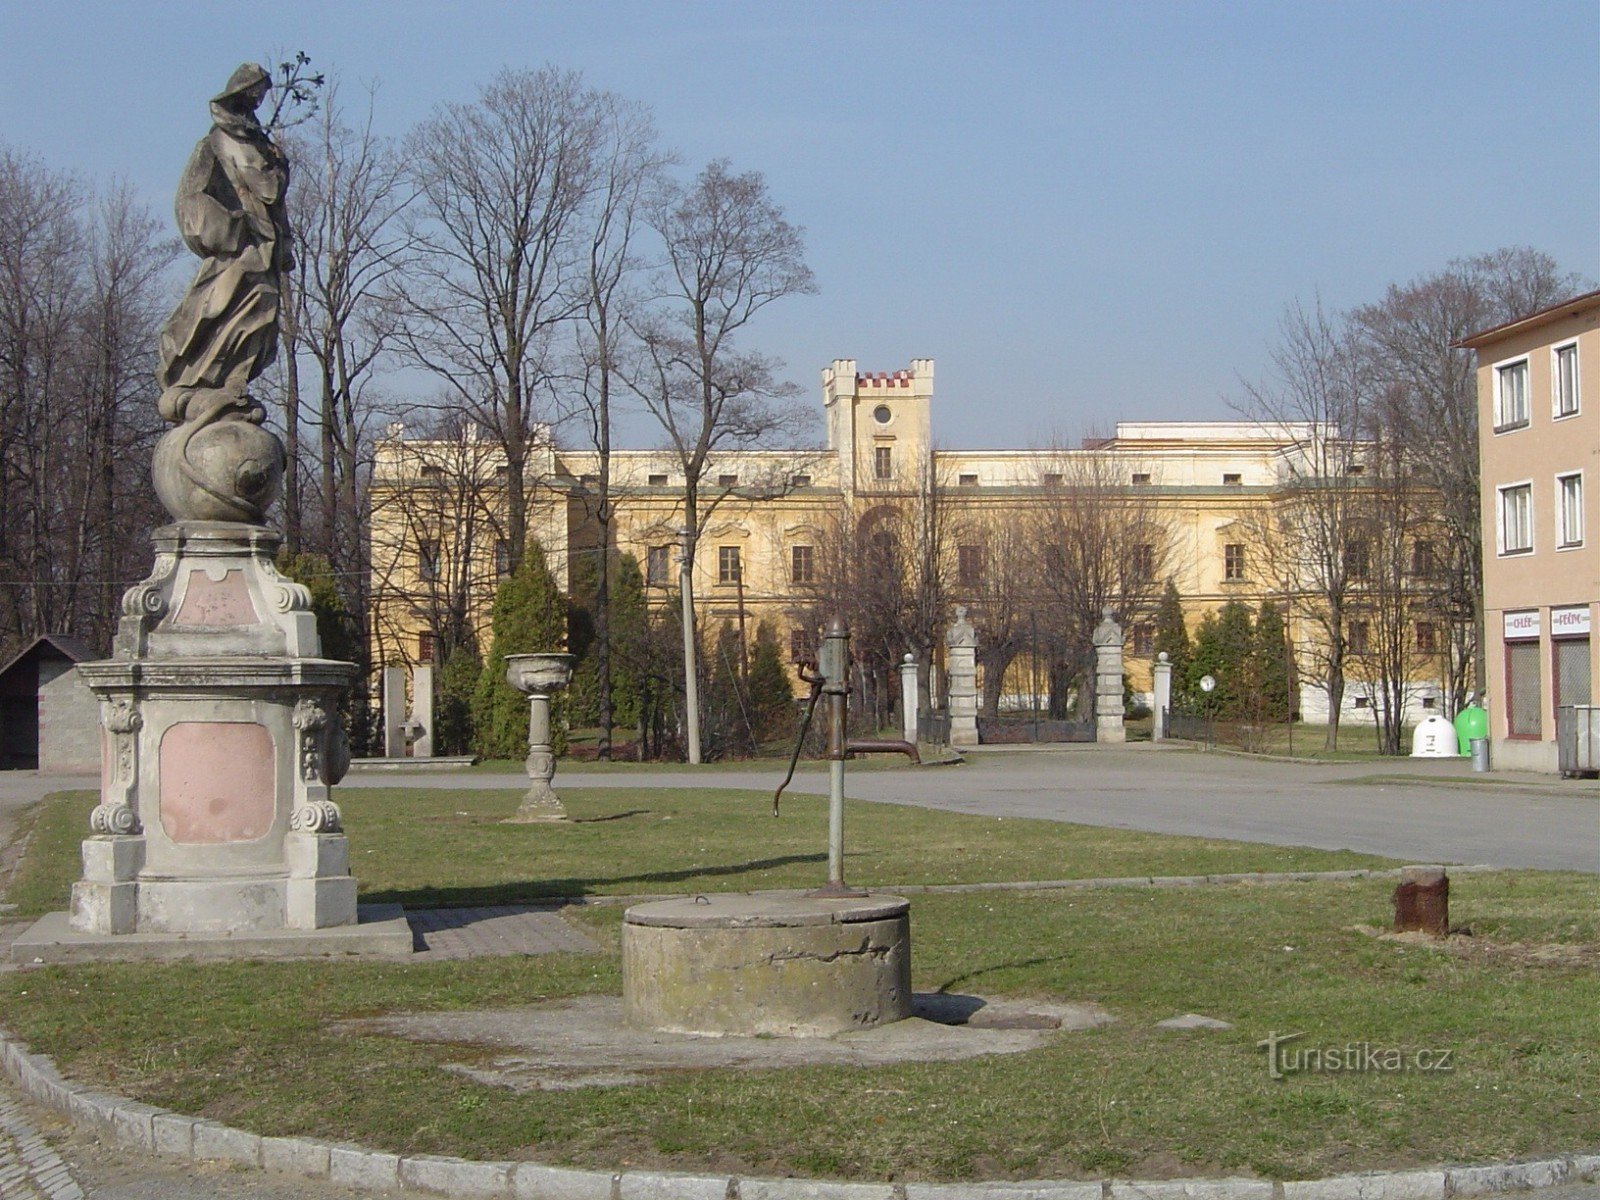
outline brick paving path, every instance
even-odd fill
[[[7,1091],[0,1091],[0,1200],[83,1200],[84,1193],[58,1154],[28,1122],[18,1101]]]
[[[516,905],[406,911],[414,934],[414,962],[455,960],[481,956],[566,952],[599,953],[602,947],[568,923],[553,905]]]

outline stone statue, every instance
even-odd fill
[[[180,180],[176,200],[177,223],[187,247],[202,259],[201,267],[160,336],[160,415],[175,426],[158,443],[154,465],[155,490],[175,519],[261,523],[282,479],[285,451],[276,437],[262,426],[266,411],[245,389],[277,356],[281,276],[292,266],[291,237],[285,206],[289,172],[285,160],[254,112],[271,86],[271,75],[256,63],[240,65],[210,104],[214,127],[196,146]]]
[[[953,648],[976,647],[976,630],[967,619],[968,609],[964,606],[955,607],[956,619],[947,632],[946,641],[947,646]]]

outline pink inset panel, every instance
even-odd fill
[[[162,736],[159,753],[160,787],[159,814],[162,827],[171,841],[182,844],[216,844],[256,840],[269,832],[275,815],[274,750],[270,731],[261,724],[233,722],[183,722],[172,725]]]
[[[252,625],[260,623],[256,612],[242,570],[228,569],[220,581],[213,581],[203,568],[190,570],[188,583],[181,606],[172,619],[172,624],[210,627]]]

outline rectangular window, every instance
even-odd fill
[[[503,578],[511,573],[511,542],[507,539],[497,539],[494,548],[494,565],[497,578]]]
[[[1224,545],[1224,581],[1233,582],[1243,581],[1245,577],[1245,548],[1243,544],[1237,543],[1229,543]]]
[[[718,486],[730,488],[738,485],[738,475],[730,473],[718,475],[717,480]]]
[[[808,474],[795,474],[790,477],[790,486],[796,488],[812,486],[812,477]]]
[[[979,483],[979,476],[975,473],[958,474],[958,486],[967,487],[976,487]]]
[[[815,661],[816,655],[814,639],[810,631],[804,628],[796,628],[791,631],[789,639],[791,661],[799,663]]]
[[[1149,543],[1139,543],[1132,546],[1129,566],[1130,582],[1145,583],[1153,579],[1155,571],[1154,558],[1154,545]]]
[[[1419,579],[1432,579],[1438,575],[1438,565],[1435,548],[1431,540],[1419,539],[1413,542],[1410,567],[1411,575]]]
[[[811,545],[793,545],[791,549],[791,582],[797,584],[812,584],[815,580],[814,551]]]
[[[1438,653],[1438,630],[1436,625],[1429,621],[1419,621],[1416,625],[1416,650],[1419,654],[1432,655]]]
[[[1541,707],[1540,644],[1537,640],[1506,642],[1507,735],[1513,737],[1540,737],[1542,733]]]
[[[1239,473],[1224,473],[1222,477],[1222,482],[1224,486],[1237,486],[1242,485],[1242,475]]]
[[[1553,641],[1554,674],[1553,679],[1555,704],[1557,708],[1567,705],[1591,705],[1591,677],[1590,638],[1558,638]]]
[[[656,587],[666,587],[669,583],[672,546],[654,546],[647,549],[646,586]]]
[[[426,464],[421,467],[421,475],[425,478],[441,478],[444,474],[442,466],[434,464]]]
[[[718,551],[718,584],[736,584],[742,582],[742,571],[741,550],[740,546],[719,546]]]
[[[1506,555],[1532,552],[1533,547],[1533,528],[1531,494],[1532,486],[1527,482],[1497,488],[1499,501],[1497,515],[1499,554]]]
[[[650,473],[647,478],[647,482],[648,486],[666,486],[668,483],[668,475],[664,473]]]
[[[1131,645],[1133,655],[1137,657],[1152,657],[1154,653],[1154,626],[1147,622],[1134,623],[1131,632]]]
[[[1369,652],[1370,646],[1370,623],[1364,620],[1354,620],[1349,623],[1347,631],[1347,644],[1349,651],[1353,654],[1365,654]]]
[[[1499,365],[1495,367],[1495,426],[1497,431],[1523,427],[1529,423],[1528,385],[1528,360],[1523,358],[1514,362]]]
[[[425,582],[437,581],[440,576],[440,563],[441,555],[439,541],[431,539],[424,539],[419,542],[418,555],[418,574],[420,579]]]
[[[1343,550],[1343,562],[1346,578],[1351,581],[1366,581],[1370,573],[1370,545],[1364,537],[1351,537],[1346,540]]]
[[[1151,484],[1151,475],[1147,472],[1134,472],[1131,477],[1131,481],[1134,486],[1145,486]]]
[[[1578,363],[1578,346],[1576,342],[1554,348],[1552,370],[1553,402],[1553,414],[1557,419],[1578,414],[1580,405]]]
[[[958,583],[964,587],[976,587],[981,585],[984,572],[984,555],[982,546],[970,545],[958,546]]]
[[[1583,477],[1581,472],[1556,476],[1556,500],[1558,547],[1569,548],[1581,546],[1584,540]]]
[[[1062,485],[1063,477],[1060,473],[1048,472],[1042,474],[1041,479],[1042,485],[1048,487],[1058,487]]]
[[[874,448],[874,477],[878,480],[891,480],[893,476],[893,465],[892,446],[886,445],[879,445]]]
[[[431,632],[421,632],[418,637],[418,664],[430,664],[436,661],[437,634]]]

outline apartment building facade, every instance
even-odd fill
[[[1492,759],[1500,767],[1555,771],[1558,764],[1556,733],[1559,708],[1592,703],[1595,647],[1591,632],[1600,600],[1600,550],[1589,491],[1600,483],[1588,473],[1600,467],[1600,299],[1598,290],[1464,340],[1461,344],[1476,351],[1483,530],[1485,636]]]

